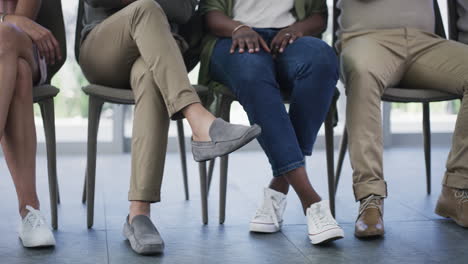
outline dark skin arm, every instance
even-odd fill
[[[324,15],[320,14],[313,14],[304,20],[296,22],[290,26],[279,31],[275,37],[272,41],[270,46],[273,53],[282,53],[288,44],[292,44],[296,40],[301,37],[306,36],[316,36],[323,32],[326,28],[326,20]]]
[[[315,14],[302,21],[299,21],[290,26],[279,31],[269,47],[263,39],[254,30],[249,27],[242,27],[233,34],[233,30],[241,24],[241,23],[230,18],[220,11],[210,11],[205,16],[205,23],[212,34],[219,37],[231,37],[233,42],[230,53],[234,53],[236,48],[238,48],[240,53],[243,53],[247,49],[249,53],[259,52],[261,46],[265,51],[274,53],[282,53],[287,45],[292,43],[297,39],[303,36],[315,36],[323,32],[326,27],[326,18],[321,14]]]
[[[233,34],[234,29],[242,24],[241,23],[230,18],[220,11],[209,11],[205,16],[205,22],[207,26],[211,33],[219,37],[231,37],[233,41],[230,51],[231,54],[234,53],[236,48],[239,48],[239,53],[243,53],[247,48],[249,53],[260,52],[260,45],[265,51],[270,52],[270,50],[268,46],[261,36],[249,27],[243,27],[239,29]]]

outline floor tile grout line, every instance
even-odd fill
[[[281,231],[279,232],[285,237],[287,241],[291,243],[294,247],[295,248],[296,248],[305,259],[309,261],[309,263],[313,264],[313,260],[306,256],[304,252],[293,242],[290,240],[288,236]]]
[[[106,242],[106,250],[107,260],[107,264],[110,264],[109,246],[108,234],[107,219],[106,203],[106,199],[105,192],[103,192],[103,200],[104,222],[104,226]]]
[[[435,220],[433,219],[432,219],[424,214],[423,212],[418,209],[411,206],[407,205],[398,199],[397,201],[402,205],[408,209],[413,210],[421,216],[429,220]]]

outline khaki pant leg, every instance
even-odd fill
[[[160,91],[154,82],[151,71],[141,57],[134,63],[131,73],[131,83],[135,96],[136,103],[134,113],[132,144],[132,172],[130,184],[130,189],[128,197],[129,201],[141,201],[156,202],[160,201],[160,194],[165,162],[169,124],[169,120],[165,104]]]
[[[386,33],[376,33],[361,34],[352,37],[344,35],[342,43],[341,61],[342,77],[345,83],[347,98],[346,126],[349,139],[349,150],[351,163],[353,170],[353,187],[356,200],[360,200],[372,194],[387,197],[386,183],[383,176],[383,166],[382,162],[383,150],[381,107],[381,97],[385,88],[398,83],[404,69],[405,47],[397,43],[405,43],[403,31],[386,31]]]
[[[406,86],[418,88],[431,89],[443,91],[459,95],[468,98],[468,45],[441,39],[429,34],[420,32],[413,33],[415,37],[412,44],[415,56],[403,80]],[[468,100],[464,99],[459,112],[453,137],[451,151],[448,158],[446,166],[446,173],[443,182],[443,184],[449,187],[461,189],[468,189]]]
[[[86,77],[93,83],[120,88],[128,88],[131,69],[136,60],[141,57],[148,67],[154,82],[161,92],[169,116],[173,116],[188,105],[200,102],[199,97],[189,81],[180,49],[173,37],[165,14],[161,7],[153,0],[138,0],[112,15],[94,28],[85,39],[80,50],[80,64]]]

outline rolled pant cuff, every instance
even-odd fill
[[[183,118],[181,111],[182,110],[186,107],[192,104],[197,103],[201,103],[200,97],[196,94],[195,90],[193,93],[188,93],[183,96],[178,98],[173,102],[171,102],[167,103],[167,108],[169,115],[170,118],[174,120]]]
[[[447,187],[459,189],[468,189],[468,175],[464,174],[452,173],[446,172],[446,173],[443,180],[443,185]]]
[[[128,195],[128,200],[131,201],[140,201],[154,203],[160,202],[160,194],[155,191],[130,191]]]
[[[359,201],[371,195],[376,195],[384,197],[384,198],[387,197],[387,185],[385,181],[381,180],[379,181],[365,182],[361,183],[357,183],[353,184],[354,193],[356,201]]]
[[[278,177],[282,175],[286,174],[286,173],[298,168],[306,166],[305,165],[305,160],[301,160],[303,161],[294,162],[287,165],[279,169],[273,169],[273,175],[274,177]]]

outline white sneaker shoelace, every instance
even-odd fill
[[[44,217],[41,212],[28,205],[27,204],[26,208],[29,212],[23,222],[31,226],[32,229],[34,229],[41,226],[46,224],[46,221]]]
[[[310,219],[311,219],[314,226],[319,230],[321,230],[328,226],[337,226],[338,224],[336,221],[329,212],[330,211],[326,210],[319,205],[320,206],[316,206],[312,208],[314,209],[307,211],[310,212]]]
[[[257,209],[255,218],[262,217],[271,218],[271,219],[276,227],[280,227],[278,216],[276,212],[280,209],[280,206],[276,203],[273,202],[273,199],[265,199],[261,207]]]

